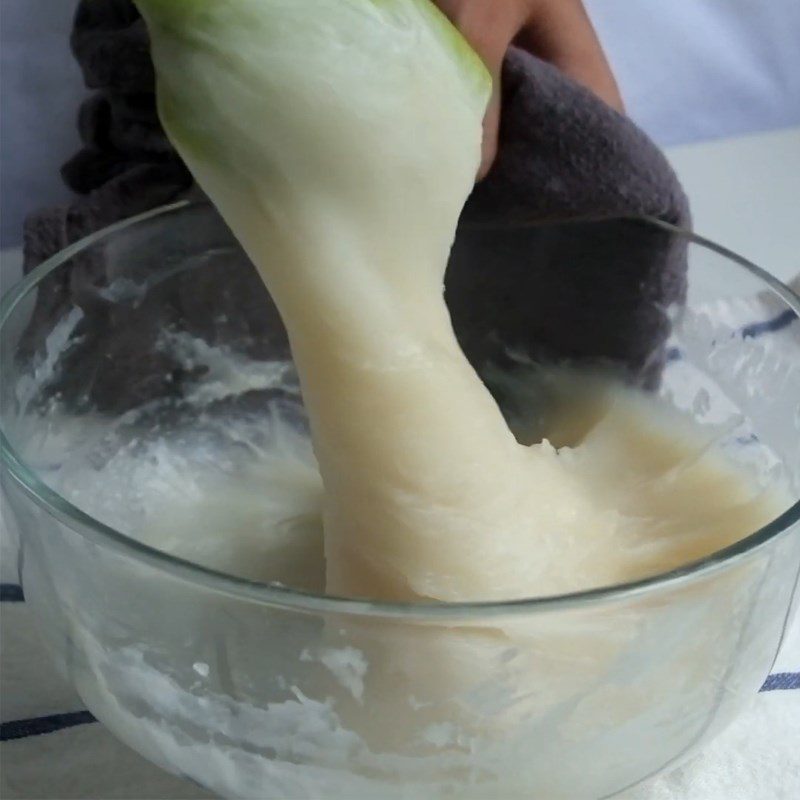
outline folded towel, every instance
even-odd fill
[[[686,259],[680,240],[618,217],[652,215],[671,223],[688,224],[687,200],[661,152],[634,124],[551,66],[517,49],[506,58],[499,156],[488,177],[477,186],[466,207],[447,278],[447,296],[456,332],[465,352],[479,372],[487,363],[502,361],[509,348],[535,358],[605,361],[623,368],[633,380],[647,387],[657,385],[669,330],[667,307],[683,299]],[[25,268],[29,269],[73,241],[112,222],[186,195],[192,180],[167,141],[155,114],[154,80],[143,22],[130,0],[83,0],[78,8],[72,42],[88,86],[100,90],[82,106],[78,122],[85,148],[63,168],[67,184],[86,195],[67,207],[34,214],[25,225]],[[79,363],[122,363],[118,377],[88,384],[89,400],[101,409],[120,411],[162,389],[169,365],[136,361],[136,340],[152,336],[168,312],[151,306],[121,315],[101,289],[109,283],[111,266],[98,255],[76,257],[69,277],[53,278],[41,293],[27,337],[29,351],[42,347],[54,318],[76,304],[86,315],[75,357],[75,389],[83,396],[88,388]],[[254,275],[236,281],[227,293],[240,292],[238,317],[256,338],[264,332],[263,315],[268,296]],[[210,308],[218,297],[218,282],[187,282],[181,290],[188,296],[161,298],[171,308]],[[126,337],[108,337],[109,325],[125,323]],[[283,354],[286,342],[270,330],[269,343]]]
[[[87,88],[99,90],[82,104],[78,118],[78,127],[84,148],[63,166],[62,175],[67,185],[79,194],[86,194],[141,164],[165,165],[164,184],[170,184],[180,175],[180,188],[186,188],[191,182],[191,177],[172,148],[158,120],[154,95],[155,75],[149,52],[149,40],[144,22],[131,0],[82,0],[77,9],[71,41],[73,52],[81,68]]]
[[[503,108],[498,156],[487,178],[477,186],[465,209],[463,226],[455,245],[453,260],[456,266],[448,275],[448,302],[462,347],[478,369],[485,362],[502,360],[503,349],[511,348],[537,359],[603,360],[622,366],[640,385],[655,386],[665,359],[665,344],[669,331],[668,306],[682,301],[685,290],[686,257],[684,240],[622,218],[648,215],[679,226],[689,226],[688,202],[671,167],[657,146],[632,122],[548,64],[516,48],[506,58],[503,75]],[[486,223],[505,224],[493,237],[484,230]]]

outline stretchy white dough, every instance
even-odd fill
[[[324,543],[328,592],[400,600],[427,598],[450,601],[516,598],[556,592],[594,581],[592,572],[614,580],[627,577],[593,558],[601,541],[610,560],[626,525],[609,497],[607,468],[588,475],[567,451],[561,454],[546,441],[529,447],[517,443],[493,399],[458,348],[443,296],[443,277],[459,214],[473,184],[480,156],[482,114],[490,91],[487,74],[478,59],[428,0],[324,0],[314,3],[280,1],[170,4],[163,0],[141,0],[152,35],[161,113],[170,136],[255,263],[285,319],[311,422],[315,451],[324,485]]]

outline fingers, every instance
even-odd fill
[[[532,9],[515,39],[515,43],[554,65],[575,80],[593,91],[610,106],[621,112],[625,110],[619,89],[594,28],[581,0],[540,0],[532,4]]]
[[[485,63],[494,78],[499,77],[502,62],[509,45],[529,17],[531,0],[436,0],[436,3],[472,46]]]
[[[512,41],[528,18],[529,0],[437,0],[437,4],[459,30],[486,64],[493,79],[493,92],[485,113],[481,163],[478,174],[479,179],[485,176],[494,160],[497,150],[500,113],[500,73],[505,54]]]
[[[481,163],[478,178],[485,177],[497,152],[500,115],[500,76],[503,60],[509,45],[513,42],[557,67],[575,80],[593,91],[613,108],[623,112],[623,103],[618,87],[582,0],[435,0],[440,9],[446,14],[486,64],[493,78],[493,92],[485,116]]]

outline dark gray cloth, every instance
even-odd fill
[[[553,66],[517,48],[512,48],[505,61],[503,73],[503,103],[498,156],[487,178],[476,186],[466,212],[471,220],[563,221],[569,219],[593,219],[635,215],[655,216],[676,225],[688,222],[688,204],[676,176],[660,149],[630,119],[608,106],[589,90],[571,80]]]
[[[63,166],[62,175],[67,185],[79,194],[86,194],[143,163],[164,166],[164,183],[174,183],[180,176],[180,188],[186,188],[191,182],[191,177],[172,148],[158,120],[154,94],[155,76],[149,52],[149,40],[144,22],[130,0],[82,0],[77,9],[71,41],[73,52],[81,68],[86,86],[97,91],[81,106],[78,116],[78,128],[84,147],[76,156]],[[145,194],[151,186],[145,182],[140,191]]]
[[[488,177],[478,185],[467,205],[448,272],[447,298],[461,345],[476,368],[503,360],[508,346],[538,359],[608,362],[623,367],[632,380],[648,387],[658,384],[669,326],[666,308],[684,297],[685,254],[678,240],[619,217],[650,215],[672,223],[688,224],[688,205],[676,178],[660,151],[633,123],[549,65],[516,49],[507,56],[503,78],[503,107],[498,158]],[[129,0],[82,0],[77,13],[72,42],[88,86],[99,91],[82,106],[78,123],[85,148],[63,168],[66,182],[83,195],[68,207],[40,212],[27,221],[25,235],[26,270],[87,233],[144,210],[187,195],[192,179],[167,141],[155,114],[154,79],[143,22]],[[120,411],[162,389],[171,366],[136,356],[137,341],[150,341],[159,310],[150,303],[134,315],[125,314],[125,337],[114,337],[109,321],[116,319],[112,303],[91,290],[108,284],[110,265],[97,256],[75,258],[67,276],[62,269],[42,289],[28,334],[28,353],[40,348],[55,319],[73,304],[85,311],[80,343],[73,354],[76,390],[98,408]],[[254,278],[240,281],[243,324],[257,338],[263,330],[260,308],[269,306],[266,294]],[[195,297],[162,299],[176,308],[191,304],[212,307],[218,288],[212,282],[186,282],[182,290]],[[78,365],[89,360],[125,364],[116,379],[87,382]]]
[[[509,347],[538,359],[608,362],[623,367],[633,381],[650,388],[658,384],[669,332],[668,308],[684,299],[686,275],[686,246],[682,239],[625,218],[647,216],[688,228],[690,221],[687,198],[663,153],[634,123],[550,65],[515,48],[506,59],[503,75],[503,109],[497,160],[487,178],[477,186],[466,207],[453,255],[454,268],[448,275],[448,302],[461,346],[479,369],[487,360],[500,361]]]

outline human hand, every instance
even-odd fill
[[[434,0],[484,60],[493,77],[494,89],[485,117],[482,160],[479,177],[483,177],[489,169],[496,155],[500,114],[500,75],[503,59],[509,46],[515,44],[552,64],[577,81],[593,91],[611,106],[622,112],[623,104],[615,79],[581,0]]]

